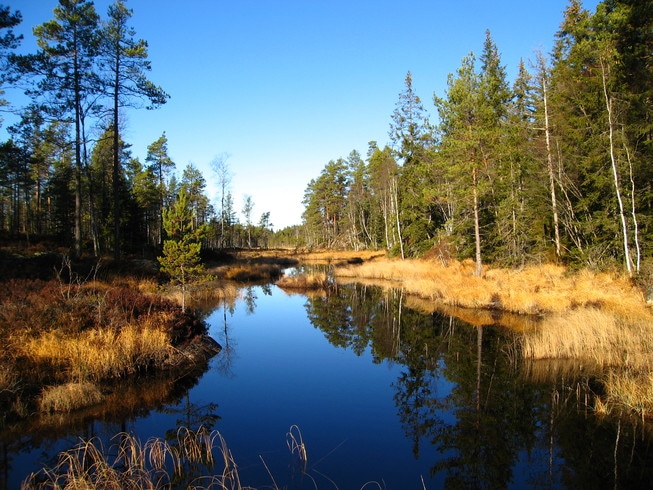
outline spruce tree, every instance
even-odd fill
[[[182,294],[182,310],[185,311],[185,301],[187,285],[195,279],[204,269],[200,256],[201,240],[206,232],[206,225],[193,229],[193,214],[189,204],[187,192],[181,192],[173,205],[164,211],[164,225],[168,238],[164,241],[163,250],[163,255],[158,258],[162,271],[170,276],[172,282],[181,286]]]

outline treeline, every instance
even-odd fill
[[[151,69],[146,41],[137,37],[129,22],[134,12],[121,0],[117,0],[109,7],[105,19],[99,16],[91,0],[59,0],[51,20],[34,28],[38,49],[35,54],[17,54],[22,39],[13,30],[23,21],[20,12],[0,5],[0,86],[23,90],[31,102],[24,107],[4,107],[19,114],[19,121],[8,128],[9,140],[0,143],[0,233],[11,238],[20,237],[28,242],[47,238],[57,246],[69,247],[73,255],[113,253],[118,258],[124,253],[159,253],[165,238],[163,211],[172,206],[180,193],[184,193],[191,208],[194,228],[208,224],[204,240],[208,248],[268,246],[273,236],[269,213],[263,213],[257,221],[253,216],[253,198],[246,196],[241,209],[237,209],[230,191],[230,169],[224,157],[218,157],[211,163],[219,189],[219,205],[217,211],[206,195],[206,180],[196,166],[189,164],[179,172],[169,153],[166,133],[148,146],[144,163],[133,157],[130,144],[122,139],[124,111],[128,109],[155,109],[166,103],[170,96],[147,77]],[[9,106],[8,102],[0,90],[0,105]],[[238,222],[238,210],[245,216],[245,223]]]
[[[498,50],[488,30],[479,59],[472,53],[464,57],[458,70],[448,76],[446,93],[432,96],[437,119],[431,122],[421,99],[415,94],[409,72],[390,122],[389,145],[382,148],[371,141],[364,161],[357,151],[327,164],[305,189],[304,233],[308,246],[385,248],[400,256],[418,256],[428,251],[441,257],[474,258],[480,275],[484,262],[514,266],[528,261],[549,260],[594,267],[621,264],[632,276],[638,273],[651,251],[653,132],[653,4],[647,0],[604,0],[593,13],[583,9],[580,0],[571,0],[549,56],[536,52],[532,62],[521,62],[515,80],[510,84]]]

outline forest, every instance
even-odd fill
[[[438,119],[432,121],[426,116],[428,106],[414,93],[410,71],[391,117],[388,146],[370,142],[365,161],[358,151],[329,162],[305,189],[304,233],[310,247],[384,248],[405,258],[431,254],[446,263],[450,258],[473,258],[477,275],[481,275],[484,262],[505,266],[551,261],[579,267],[600,268],[622,267],[631,277],[643,271],[650,255],[652,128],[653,66],[653,3],[639,0],[606,0],[598,4],[595,14],[583,9],[580,1],[572,0],[566,9],[551,54],[533,53],[533,60],[520,62],[516,79],[509,82],[498,48],[488,30],[479,58],[471,51],[447,80],[446,93],[432,95]]]
[[[645,271],[651,252],[653,121],[653,5],[645,0],[604,0],[590,13],[579,0],[571,0],[563,13],[551,53],[525,53],[514,81],[510,79],[489,29],[478,57],[471,50],[447,81],[447,90],[426,103],[415,94],[410,71],[389,120],[388,144],[370,142],[364,158],[358,150],[329,162],[305,188],[303,223],[274,233],[268,212],[253,218],[251,196],[238,211],[230,191],[230,170],[225,158],[211,162],[220,195],[219,203],[212,204],[206,194],[206,177],[190,163],[179,173],[168,154],[166,133],[149,145],[144,163],[131,155],[129,142],[122,140],[122,116],[127,109],[157,109],[170,98],[163,88],[151,81],[146,41],[138,38],[129,24],[133,12],[120,0],[112,4],[103,20],[90,0],[60,1],[53,13],[53,19],[33,29],[39,49],[33,54],[18,54],[21,38],[12,31],[22,20],[20,12],[0,5],[0,87],[22,88],[32,101],[24,107],[12,107],[3,99],[3,109],[20,113],[20,121],[7,128],[9,139],[0,144],[0,232],[5,238],[69,248],[72,255],[155,255],[166,239],[163,214],[184,193],[193,217],[193,227],[206,229],[202,243],[207,249],[280,246],[386,251],[402,257],[432,256],[446,264],[451,259],[474,259],[478,276],[487,262],[504,267],[544,261],[600,269],[617,267],[633,277]],[[430,121],[427,112],[433,107],[438,117]]]

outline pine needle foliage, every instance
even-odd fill
[[[206,232],[206,226],[194,227],[193,214],[188,201],[188,194],[182,190],[174,204],[164,211],[163,222],[168,239],[164,241],[163,250],[163,255],[157,258],[161,266],[161,271],[169,275],[172,283],[180,285],[182,290],[182,310],[185,310],[185,298],[187,285],[198,277],[204,270],[200,255],[201,241]]]

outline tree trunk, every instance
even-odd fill
[[[477,171],[476,166],[473,166],[472,172],[473,188],[473,204],[474,222],[475,244],[476,265],[475,276],[481,277],[482,273],[482,264],[481,245],[480,228],[479,207],[477,181]]]
[[[547,168],[549,176],[549,181],[551,202],[554,226],[554,236],[556,251],[556,256],[560,258],[561,252],[561,247],[559,227],[559,222],[555,184],[555,174],[553,164],[553,158],[551,146],[551,132],[549,123],[548,106],[548,97],[546,79],[546,74],[542,65],[542,82],[544,113],[544,124],[547,158]]]
[[[622,228],[624,255],[627,270],[630,277],[633,277],[632,264],[629,248],[628,230],[625,217],[623,201],[621,196],[617,164],[614,145],[614,123],[612,115],[612,100],[608,93],[607,86],[605,65],[603,59],[601,59],[601,67],[603,90],[608,118],[609,134],[609,149],[615,189],[616,197],[618,202],[620,219]]]

